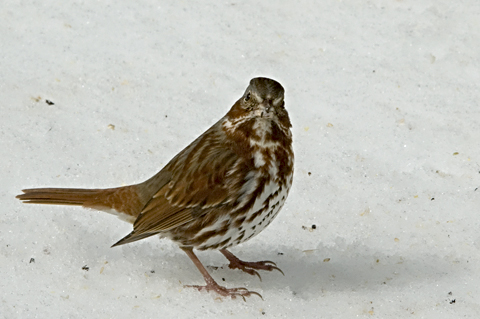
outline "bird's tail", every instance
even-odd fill
[[[126,214],[136,218],[139,214],[145,204],[141,199],[138,193],[136,185],[122,187],[105,189],[87,189],[65,188],[44,188],[24,189],[22,194],[15,197],[26,203],[33,204],[69,205],[81,206],[94,209],[108,211],[113,209],[117,212]]]
[[[85,189],[63,188],[37,188],[33,189],[27,189],[21,190],[25,193],[15,197],[26,203],[33,204],[69,205],[83,206],[87,203],[96,202],[102,190],[98,189]]]

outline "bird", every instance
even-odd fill
[[[259,293],[243,288],[227,288],[218,284],[212,277],[195,254],[194,250],[218,250],[229,260],[229,268],[238,269],[261,278],[258,270],[272,271],[277,270],[284,274],[273,261],[248,262],[240,260],[229,249],[254,237],[272,222],[284,204],[292,184],[294,168],[294,154],[292,146],[291,122],[285,106],[283,86],[275,80],[263,77],[256,77],[251,80],[244,93],[224,116],[175,156],[154,176],[143,182],[127,186],[101,189],[61,188],[37,188],[23,189],[21,194],[15,197],[27,204],[73,205],[108,212],[133,225],[133,231],[117,242],[112,247],[134,242],[155,235],[172,240],[187,254],[204,278],[206,284],[186,286],[235,299],[257,295],[263,299]]]

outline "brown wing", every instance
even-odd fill
[[[162,170],[159,174],[167,172],[172,175],[170,181],[157,191],[146,205],[134,223],[134,230],[128,235],[111,247],[139,240],[177,227],[194,220],[204,214],[204,210],[222,206],[237,200],[238,192],[232,192],[232,188],[240,188],[245,180],[245,176],[238,176],[248,172],[246,162],[226,143],[220,126],[219,121],[174,158]],[[144,182],[146,184],[156,177]]]

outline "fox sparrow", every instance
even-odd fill
[[[291,124],[284,103],[284,89],[278,82],[267,78],[253,78],[244,94],[222,118],[177,155],[156,175],[142,183],[123,187],[103,189],[42,188],[26,189],[16,197],[27,203],[38,204],[75,205],[108,211],[133,224],[133,231],[111,247],[122,245],[155,235],[170,238],[184,250],[202,274],[206,282],[206,286],[191,286],[201,290],[213,291],[223,296],[244,297],[259,293],[242,288],[225,288],[216,283],[193,252],[194,248],[200,250],[217,249],[230,261],[229,267],[259,276],[257,270],[280,270],[272,261],[249,262],[241,261],[227,249],[246,241],[258,234],[275,218],[285,201],[292,183],[294,156],[292,146]]]

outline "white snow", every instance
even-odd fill
[[[480,318],[480,188],[480,23],[480,2],[473,0],[375,1],[171,1],[79,1],[3,1],[0,13],[0,154],[2,182],[0,224],[0,318]],[[240,258],[248,261],[273,260],[285,272],[261,272],[262,279],[225,267],[228,261],[216,251],[198,252],[205,265],[224,267],[209,270],[216,281],[229,287],[246,287],[262,294],[265,299],[228,300],[182,286],[205,283],[190,259],[168,239],[151,238],[113,249],[109,246],[131,231],[131,226],[106,213],[71,207],[26,205],[14,198],[25,187],[111,187],[140,182],[152,176],[176,154],[227,112],[255,76],[268,76],[280,82],[286,89],[285,100],[293,125],[295,173],[291,194],[274,222],[257,237],[231,250]]]

